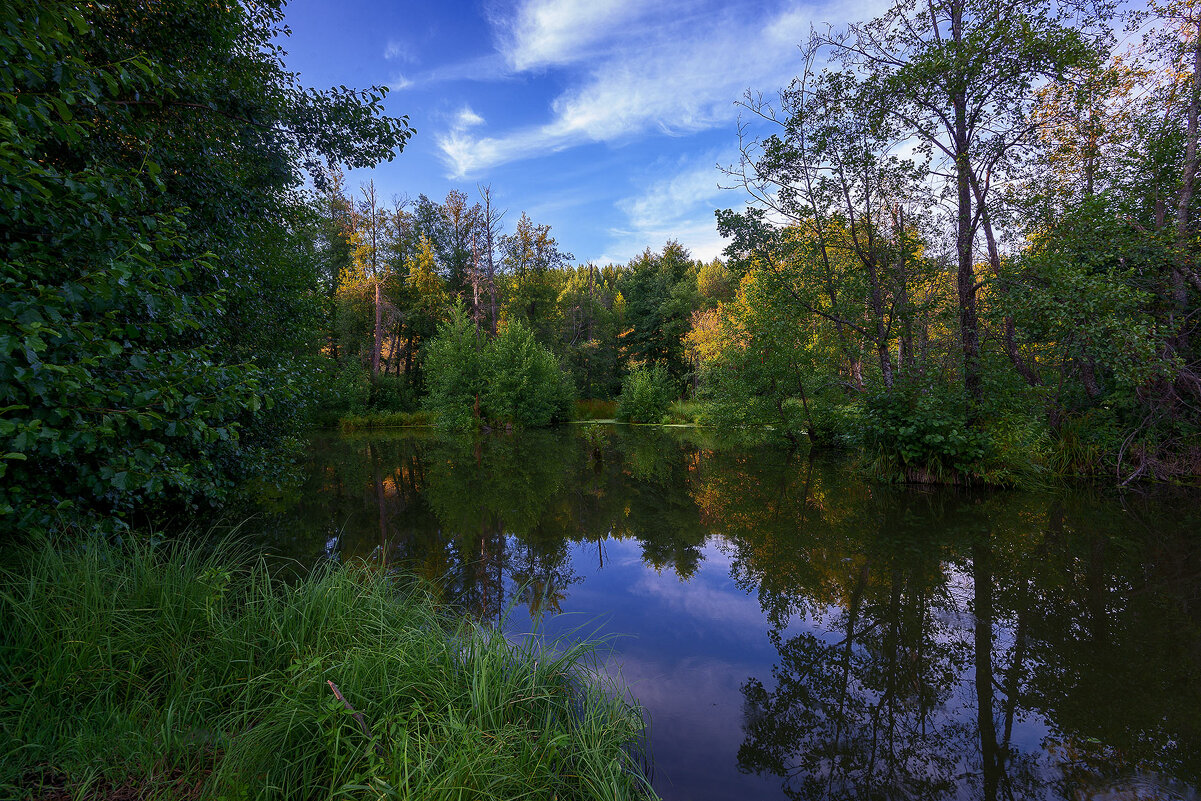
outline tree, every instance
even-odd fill
[[[1015,150],[1028,145],[1035,130],[1029,114],[1037,81],[1056,77],[1092,57],[1099,17],[1085,29],[1069,25],[1068,8],[1045,2],[1001,6],[981,0],[941,0],[929,3],[901,0],[880,18],[850,26],[844,35],[822,37],[842,63],[863,76],[866,99],[883,114],[895,120],[902,136],[916,137],[934,160],[934,175],[945,178],[951,203],[955,246],[959,336],[969,425],[976,425],[983,396],[980,323],[977,300],[981,282],[975,271],[975,239],[982,227],[993,272],[1000,272],[1000,251],[991,220],[989,202],[994,185],[1003,181],[1007,160]],[[1009,331],[1006,350],[1019,371],[1029,375]]]
[[[799,271],[798,280],[781,283],[807,314],[824,320],[835,328],[858,388],[863,388],[858,363],[863,347],[874,350],[884,388],[891,388],[896,370],[915,370],[913,335],[917,287],[930,276],[930,261],[920,258],[918,226],[923,197],[918,166],[893,154],[900,133],[889,117],[863,100],[864,88],[851,73],[813,71],[816,46],[806,51],[805,72],[780,94],[779,111],[748,92],[743,106],[779,129],[763,142],[743,143],[740,167],[727,171],[764,207],[785,219],[795,231],[759,240],[776,251],[752,253],[762,267]],[[724,215],[718,223],[726,230],[759,224],[745,215]],[[895,362],[891,348],[895,341],[898,349]]]
[[[480,264],[486,278],[490,306],[489,325],[491,335],[495,337],[497,333],[498,314],[497,293],[495,274],[496,270],[495,252],[501,232],[501,222],[505,213],[493,205],[491,185],[477,186],[481,199],[481,220],[476,229],[480,237],[476,247]]]
[[[513,234],[501,236],[499,246],[504,256],[504,266],[512,281],[512,290],[506,304],[506,315],[509,320],[520,320],[531,329],[544,345],[553,342],[555,302],[558,292],[553,283],[558,271],[562,270],[573,258],[572,254],[559,250],[558,242],[550,235],[550,226],[536,224],[523,212]]]
[[[19,0],[0,9],[0,127],[0,292],[0,407],[4,479],[0,494],[4,530],[30,529],[63,520],[148,513],[164,504],[212,502],[228,496],[239,478],[254,469],[304,405],[304,390],[319,331],[317,259],[296,237],[306,229],[302,174],[328,162],[356,167],[391,158],[412,134],[405,121],[382,115],[383,90],[306,90],[283,68],[276,36],[282,32],[282,6],[177,2],[86,6]]]
[[[691,260],[689,251],[672,239],[666,243],[660,253],[654,253],[648,249],[630,263],[629,270],[622,278],[620,288],[626,302],[625,314],[627,329],[622,335],[624,358],[629,365],[661,363],[678,387],[682,387],[690,372],[685,352],[684,339],[690,327],[692,312],[699,304],[696,286],[696,267]]]

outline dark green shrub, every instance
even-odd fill
[[[616,415],[617,419],[634,423],[649,423],[656,424],[661,423],[675,395],[671,379],[666,369],[658,364],[637,368],[629,374],[623,382],[622,391],[617,404]]]
[[[616,401],[594,399],[588,398],[575,401],[574,406],[574,420],[610,420],[615,418],[616,410]]]
[[[483,356],[481,345],[473,324],[461,308],[456,308],[449,320],[440,327],[437,336],[427,345],[424,359],[426,384],[429,391],[424,406],[436,415],[441,426],[459,430],[471,428],[474,424],[477,399],[482,392]]]
[[[495,340],[482,344],[465,312],[455,310],[451,320],[440,328],[438,336],[427,348],[425,367],[429,395],[426,402],[427,409],[436,414],[440,426],[462,430],[485,424],[542,427],[569,420],[575,393],[571,381],[552,353],[536,341],[532,332],[519,321],[511,321]]]
[[[570,380],[552,353],[535,340],[533,332],[516,319],[506,326],[496,339],[489,343],[485,351],[485,385],[482,398],[484,414],[489,421],[525,427],[543,427],[569,420],[575,393]]]
[[[968,429],[965,416],[966,402],[961,391],[935,383],[898,383],[891,390],[879,389],[867,394],[862,422],[862,439],[866,450],[877,457],[881,472],[892,473],[894,477],[911,478],[925,476],[952,482],[977,473],[992,449],[986,431]]]
[[[367,409],[371,391],[369,372],[356,361],[348,359],[341,366],[329,359],[323,359],[320,368],[314,376],[313,404],[310,424],[323,427],[334,426],[343,417],[363,414]]]
[[[408,377],[403,375],[399,376],[382,374],[375,377],[370,383],[370,394],[368,404],[370,410],[378,412],[413,412],[418,406],[417,393]]]

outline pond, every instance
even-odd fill
[[[433,581],[447,600],[483,621],[502,621],[515,635],[535,629],[551,637],[607,636],[602,664],[620,678],[648,713],[654,786],[664,799],[812,798],[827,799],[1198,798],[1201,766],[1201,496],[1181,490],[993,492],[887,486],[866,480],[842,459],[719,443],[703,431],[607,427],[591,442],[577,429],[462,439],[427,432],[314,440],[301,487],[279,502],[268,545],[305,563],[357,557],[408,568]]]

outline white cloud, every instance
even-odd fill
[[[498,164],[553,152],[588,142],[610,142],[649,131],[681,135],[733,123],[737,113],[732,104],[748,86],[770,90],[787,83],[799,68],[795,45],[807,36],[809,14],[792,7],[768,17],[725,8],[689,14],[674,6],[640,6],[621,0],[596,7],[562,0],[525,0],[499,35],[501,54],[515,70],[570,64],[574,81],[552,101],[549,121],[490,136],[445,135],[437,141],[452,177],[460,178]]]
[[[413,83],[424,86],[450,82],[465,81],[481,82],[490,81],[508,80],[513,78],[513,73],[505,62],[503,56],[497,53],[492,53],[464,61],[436,66],[413,76]]]
[[[389,40],[385,47],[383,55],[386,60],[397,60],[414,64],[417,60],[410,45],[404,42],[396,40]]]
[[[463,130],[484,124],[485,119],[468,106],[463,106],[456,114],[454,118],[454,127],[459,130]]]
[[[708,260],[720,255],[727,241],[716,232],[714,208],[740,204],[744,199],[743,194],[724,190],[719,187],[722,176],[716,165],[730,161],[729,153],[709,153],[699,158],[679,163],[652,179],[637,193],[618,201],[615,205],[625,216],[625,225],[609,230],[610,238],[603,254],[594,260],[599,263],[619,263],[627,261],[649,246],[658,247],[670,239],[676,239],[691,251],[693,258]]]
[[[519,5],[510,16],[494,19],[492,23],[498,27],[499,48],[512,68],[519,71],[578,62],[603,45],[606,38],[619,29],[627,28],[641,17],[649,16],[657,5],[633,0],[593,0],[585,3],[578,0],[528,0]]]

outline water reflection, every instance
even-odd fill
[[[431,435],[318,441],[300,501],[277,521],[272,546],[303,559],[363,557],[385,567],[403,564],[434,582],[448,600],[481,619],[497,620],[516,603],[519,624],[565,610],[607,615],[600,630],[635,636],[618,642],[614,661],[652,716],[658,790],[667,797],[912,798],[1194,798],[1201,771],[1201,561],[1197,496],[1180,493],[1120,497],[1086,493],[970,493],[882,487],[862,481],[844,464],[765,449],[724,446],[699,433],[615,428],[598,449],[570,431],[464,440]]]

